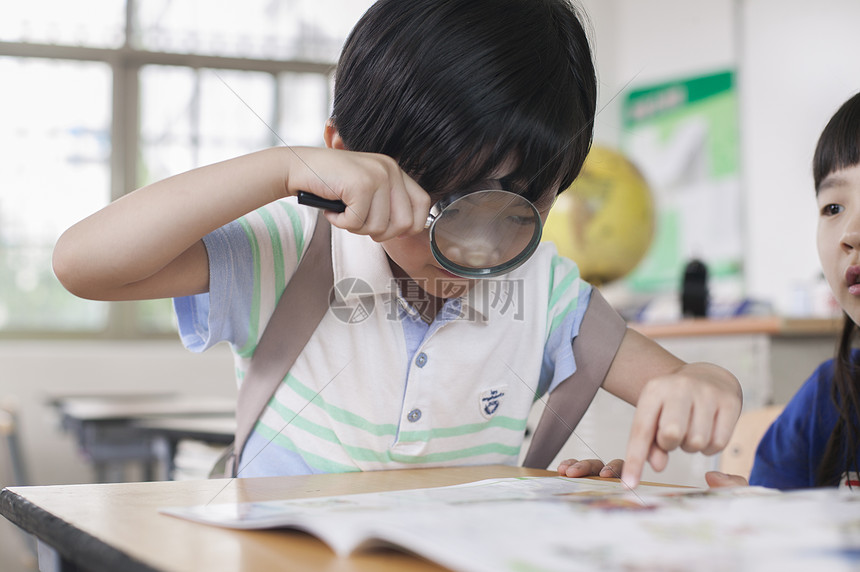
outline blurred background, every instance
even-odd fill
[[[345,35],[371,2],[367,0],[247,0],[241,3],[209,0],[36,0],[3,5],[0,21],[0,415],[0,485],[38,485],[153,478],[199,477],[212,451],[194,448],[165,429],[149,433],[141,453],[141,425],[129,434],[129,413],[104,413],[105,403],[149,407],[136,421],[159,409],[215,422],[198,429],[199,442],[216,450],[230,418],[223,405],[235,398],[232,359],[225,346],[197,356],[182,349],[168,302],[102,303],[76,299],[58,284],[49,265],[54,242],[65,228],[132,189],[191,168],[273,145],[322,145],[323,126],[329,112],[332,71]],[[844,100],[860,89],[859,3],[853,0],[697,0],[581,0],[589,19],[600,84],[600,111],[595,127],[595,150],[580,181],[561,200],[546,231],[630,322],[687,360],[706,359],[733,369],[745,388],[745,410],[785,402],[819,362],[831,355],[839,314],[821,280],[815,245],[816,212],[810,164],[815,142],[826,121]],[[607,458],[622,457],[631,408],[602,394],[582,423],[566,454]],[[32,564],[32,549],[10,524],[0,519],[0,562],[25,569]],[[720,460],[684,454],[658,479],[693,485]],[[685,312],[684,283],[704,310]],[[177,395],[198,405],[177,410]],[[691,279],[691,261],[707,272]]]

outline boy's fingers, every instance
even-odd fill
[[[379,241],[387,238],[387,231],[391,225],[392,194],[390,188],[379,188],[372,194],[370,207],[367,218],[364,223],[361,232],[370,236],[375,240]]]
[[[562,476],[573,477],[597,476],[603,468],[605,466],[603,462],[597,459],[592,459],[579,461],[575,459],[571,459],[560,464],[559,468],[559,472]]]
[[[726,447],[732,436],[739,413],[739,408],[728,408],[722,407],[715,414],[714,426],[712,431],[711,442],[702,452],[707,455],[711,455],[721,451]]]
[[[398,181],[398,184],[390,191],[390,207],[388,224],[384,231],[373,239],[380,241],[386,240],[409,233],[414,224],[412,204],[409,196],[402,181]]]
[[[684,439],[680,447],[687,452],[697,452],[702,451],[709,447],[713,441],[713,437],[715,418],[715,409],[712,403],[707,403],[699,402],[694,405],[690,417],[690,422]]]
[[[691,418],[691,402],[684,398],[674,398],[663,401],[661,409],[655,441],[660,448],[665,451],[674,450],[682,444],[690,426]]]
[[[656,436],[657,423],[661,408],[659,403],[654,403],[643,394],[635,411],[631,432],[625,456],[625,461],[621,478],[629,487],[634,488],[638,485],[645,462],[649,455]]]
[[[413,179],[408,174],[404,173],[404,187],[410,201],[410,205],[412,212],[412,225],[409,232],[413,234],[419,233],[423,231],[431,208],[431,200],[427,192]]]
[[[660,472],[665,469],[668,463],[668,452],[662,449],[654,442],[649,452],[648,459],[649,463],[655,471]]]
[[[607,463],[600,471],[599,476],[603,477],[620,478],[623,468],[625,462],[621,459],[614,459]]]

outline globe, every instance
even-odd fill
[[[542,240],[554,242],[560,254],[575,261],[584,280],[596,285],[604,284],[623,277],[635,269],[647,252],[654,235],[654,204],[651,191],[637,168],[621,153],[606,147],[593,146],[587,157],[580,175],[569,188],[559,195],[547,219]]]

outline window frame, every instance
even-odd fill
[[[184,67],[198,72],[202,69],[266,72],[272,77],[275,116],[280,118],[282,107],[279,76],[284,73],[322,74],[331,83],[336,63],[289,59],[266,59],[141,50],[132,46],[129,40],[134,37],[134,0],[127,0],[124,39],[122,45],[116,48],[89,47],[59,44],[0,41],[0,57],[33,58],[105,63],[111,70],[112,78],[109,174],[109,201],[113,201],[134,190],[139,185],[140,99],[140,70],[146,65],[158,65]],[[47,329],[19,330],[12,329],[0,330],[0,340],[41,339],[136,339],[176,339],[177,332],[149,332],[143,327],[137,311],[138,301],[108,302],[107,322],[102,330],[51,330]],[[284,145],[273,132],[271,138],[271,146]]]

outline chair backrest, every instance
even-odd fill
[[[757,447],[764,434],[775,419],[783,411],[784,405],[773,405],[743,412],[739,418],[733,434],[728,444],[720,456],[720,471],[731,474],[740,475],[748,479],[751,471]]]

